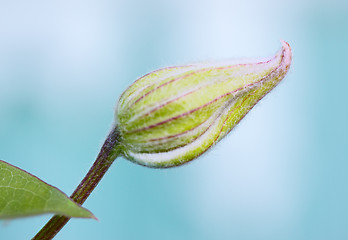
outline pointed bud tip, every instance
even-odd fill
[[[292,53],[291,48],[288,42],[281,40],[282,46],[281,54],[283,55],[282,64],[283,65],[285,70],[286,70],[287,72],[290,67],[292,59]]]

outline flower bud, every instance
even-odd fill
[[[235,125],[248,113],[250,109],[282,80],[289,69],[292,56],[290,47],[288,43],[282,41],[282,48],[275,56],[268,60],[252,63],[225,65],[211,65],[203,64],[164,68],[150,73],[142,77],[132,84],[121,96],[116,111],[116,121],[121,137],[121,143],[125,157],[139,164],[151,167],[169,167],[181,165],[197,157],[205,152],[232,130]]]

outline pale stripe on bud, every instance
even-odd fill
[[[259,62],[216,66],[204,64],[165,68],[148,74],[136,81],[122,94],[117,108],[116,117],[117,123],[120,133],[125,156],[136,163],[152,167],[168,167],[180,165],[197,157],[206,151],[233,129],[233,128],[257,102],[281,81],[289,69],[292,57],[290,47],[287,42],[282,42],[282,48],[275,56],[268,60]]]

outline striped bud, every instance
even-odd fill
[[[292,56],[290,47],[287,42],[282,42],[282,48],[275,56],[268,60],[252,63],[225,65],[211,65],[203,64],[164,68],[150,73],[142,77],[132,84],[121,96],[116,111],[116,121],[120,133],[123,155],[127,158],[139,164],[151,167],[169,167],[181,165],[197,157],[205,152],[232,130],[257,102],[261,99],[282,80],[289,69]]]

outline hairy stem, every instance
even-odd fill
[[[98,184],[115,159],[116,159],[120,152],[118,143],[119,141],[119,134],[116,126],[111,132],[105,141],[96,160],[91,168],[79,185],[70,197],[74,201],[82,205],[89,196],[94,189]],[[53,239],[55,235],[59,232],[70,219],[69,217],[58,215],[54,215],[47,223],[36,235],[32,240],[48,240]]]

